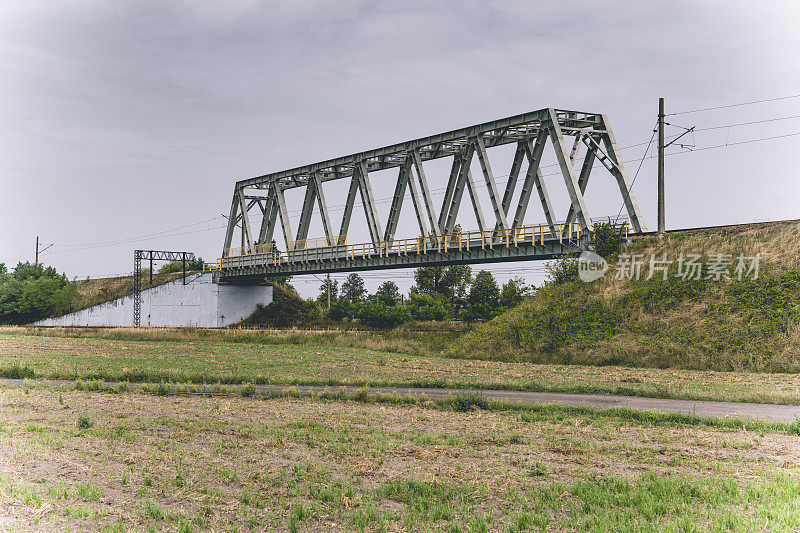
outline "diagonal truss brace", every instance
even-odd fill
[[[402,207],[407,192],[411,198],[421,238],[453,233],[465,189],[469,192],[478,230],[521,228],[532,194],[536,191],[551,233],[555,233],[556,219],[540,168],[543,152],[548,144],[553,147],[569,198],[569,209],[565,222],[577,221],[584,229],[591,225],[584,194],[593,168],[598,160],[615,178],[627,209],[633,231],[642,231],[641,214],[634,198],[630,193],[630,184],[606,115],[551,109],[532,112],[436,135],[237,182],[232,201],[223,255],[229,254],[234,232],[240,229],[243,249],[249,251],[252,245],[272,242],[275,228],[280,223],[289,250],[311,246],[307,240],[314,211],[318,209],[328,245],[333,245],[332,223],[323,192],[323,182],[347,178],[350,182],[339,235],[347,236],[356,195],[360,197],[371,239],[378,251],[381,241],[392,241],[398,229]],[[399,171],[391,208],[383,233],[370,182],[369,172],[396,167]],[[434,205],[424,162],[452,156],[452,164],[441,206]],[[499,191],[488,155],[491,147],[515,143],[514,157],[504,191]],[[284,190],[305,186],[305,194],[296,234],[292,234]],[[490,224],[486,223],[477,189],[485,186],[494,215]],[[476,154],[483,178],[480,184],[475,182],[470,169]],[[248,213],[257,203],[261,227],[253,229]],[[574,166],[583,147],[587,150],[579,169]],[[523,182],[515,210],[511,212],[519,182]],[[574,138],[567,146],[566,137]]]

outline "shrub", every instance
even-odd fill
[[[178,260],[176,261],[172,261],[159,268],[158,273],[161,274],[177,272],[181,272],[183,269],[183,265],[182,261]],[[203,266],[203,259],[199,257],[194,261],[186,260],[186,271],[202,270]]]
[[[14,365],[7,367],[0,368],[0,377],[14,379],[35,378],[35,371],[27,366],[21,366],[18,364],[14,364]]]
[[[610,223],[601,223],[594,225],[590,240],[590,246],[597,254],[607,259],[610,257],[618,255],[624,242],[624,235],[621,228]]]
[[[77,426],[80,430],[86,430],[90,428],[94,425],[94,421],[86,415],[79,415],[78,419]]]
[[[388,329],[396,327],[411,319],[408,309],[402,306],[389,306],[377,301],[368,301],[362,306],[358,316],[359,320],[364,324],[368,326],[383,329]]]
[[[256,386],[252,383],[247,383],[242,386],[240,392],[241,396],[247,398],[252,397],[256,391]]]
[[[348,319],[356,319],[361,309],[361,304],[347,300],[339,300],[331,304],[330,310],[328,310],[327,315],[331,320],[340,321]]]
[[[412,293],[409,297],[409,303],[408,308],[412,317],[416,320],[425,321],[442,321],[452,316],[452,312],[443,299],[435,297],[431,294],[419,293]]]
[[[474,392],[463,394],[458,394],[453,397],[452,402],[452,407],[455,412],[468,412],[474,407],[484,409],[488,408],[488,400],[480,393]]]
[[[560,285],[578,279],[578,264],[576,259],[564,256],[549,263],[546,267],[547,276],[546,283],[554,285]]]

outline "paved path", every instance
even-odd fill
[[[572,406],[582,406],[600,409],[627,407],[638,410],[666,413],[676,413],[693,414],[703,417],[724,418],[754,418],[768,421],[791,422],[800,418],[800,406],[726,402],[665,399],[615,395],[554,393],[501,390],[480,390],[481,394],[488,399],[530,405],[540,405],[557,404]],[[453,395],[474,392],[473,390],[434,388],[369,387],[370,394],[381,393],[390,393],[418,395],[423,393],[432,399],[443,399]],[[317,393],[325,390],[324,386],[256,385],[259,392],[280,391],[293,387],[301,391],[312,390]],[[48,383],[54,386],[67,385],[74,385],[75,381],[63,380],[30,380],[36,383]],[[0,384],[21,386],[23,379],[0,379]],[[361,387],[345,387],[350,394]],[[336,392],[342,388],[338,386],[330,386],[329,390]],[[137,388],[141,384],[130,383],[131,390]],[[221,386],[236,391],[238,386]]]

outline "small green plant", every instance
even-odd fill
[[[256,386],[252,383],[245,383],[241,388],[240,393],[242,397],[247,398],[252,397],[256,391]]]
[[[80,414],[78,418],[77,424],[78,430],[86,430],[90,428],[94,425],[94,422],[89,416]]]
[[[471,410],[475,407],[483,409],[487,409],[489,405],[487,400],[481,393],[475,392],[468,393],[455,395],[452,400],[452,407],[455,412],[467,412]]]
[[[170,388],[167,384],[162,381],[162,382],[159,383],[157,387],[156,392],[158,396],[165,396],[170,393]]]

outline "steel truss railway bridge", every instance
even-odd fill
[[[585,250],[596,219],[591,218],[583,195],[595,162],[599,162],[616,181],[628,216],[604,219],[632,233],[642,233],[642,218],[606,115],[549,108],[240,181],[235,185],[221,259],[207,266],[222,283],[260,283],[272,276],[414,267],[436,265],[548,259]],[[556,218],[539,166],[548,145],[552,147],[571,203],[564,219]],[[398,168],[391,208],[385,224],[381,225],[370,182],[370,172]],[[438,210],[432,200],[424,162],[449,157],[452,163],[442,204]],[[487,155],[490,148],[512,144],[516,146],[509,176],[501,195]],[[332,180],[350,180],[338,233],[330,216],[323,185]],[[405,197],[410,196],[420,235],[409,239],[394,239]],[[348,243],[348,233],[357,194],[361,200],[371,241]],[[304,198],[296,233],[292,230],[284,191],[303,187]],[[494,216],[486,221],[470,166],[477,157]],[[455,222],[466,190],[479,228],[474,231],[459,231]],[[538,225],[522,225],[535,190],[546,222]],[[317,239],[307,237],[313,212],[317,211],[325,234]],[[286,248],[280,251],[273,238],[279,225]],[[521,189],[512,213],[511,203],[524,168]],[[580,170],[574,167],[579,153],[584,153]],[[240,247],[232,247],[237,231],[242,242]]]

